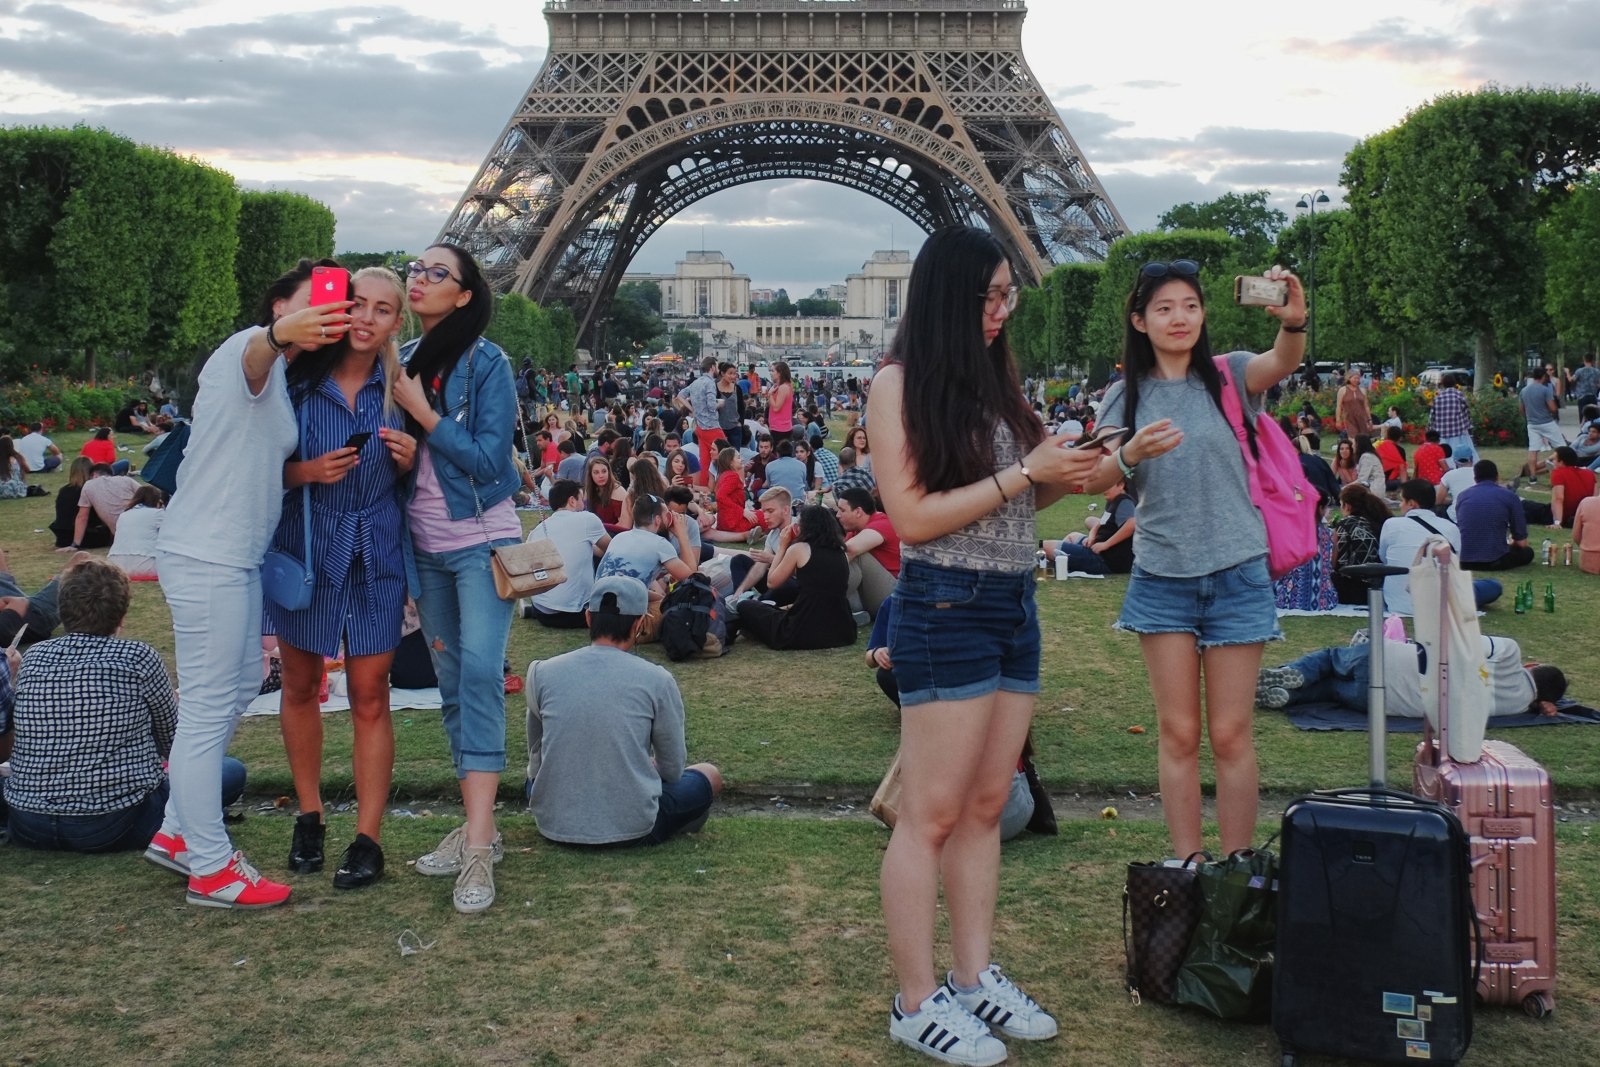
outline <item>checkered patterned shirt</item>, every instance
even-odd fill
[[[140,801],[164,779],[162,761],[170,751],[176,725],[177,704],[163,660],[149,644],[125,639],[75,633],[37,644],[27,652],[17,678],[14,714],[15,741],[11,776],[4,781],[5,798],[14,809],[43,814],[92,815],[119,811]]]
[[[875,480],[870,470],[855,466],[840,472],[833,484],[834,494],[838,497],[851,488],[861,488],[870,492],[875,486]]]
[[[840,466],[837,456],[818,443],[814,448],[816,474],[821,477],[825,488],[833,489],[840,472]]]
[[[9,660],[0,655],[0,735],[5,734],[10,728],[10,721],[11,711],[14,701],[14,691],[10,674]]]
[[[1440,388],[1435,397],[1431,413],[1430,427],[1438,432],[1442,438],[1448,438],[1469,435],[1471,430],[1466,397],[1458,387]]]

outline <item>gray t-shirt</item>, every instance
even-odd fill
[[[1555,423],[1557,419],[1556,414],[1550,410],[1549,404],[1555,399],[1554,389],[1546,382],[1532,381],[1519,393],[1523,414],[1528,424],[1542,424]]]
[[[528,534],[528,541],[547,539],[555,543],[562,557],[566,579],[562,584],[532,598],[535,607],[547,612],[582,612],[586,606],[594,581],[594,546],[607,536],[601,519],[591,512],[562,509],[553,513]]]
[[[572,480],[582,484],[584,480],[585,467],[588,461],[588,456],[573,454],[564,458],[558,463],[556,471],[556,480]]]
[[[665,668],[612,646],[592,645],[532,665],[527,687],[528,776],[534,781],[529,805],[542,835],[556,841],[584,844],[606,844],[640,838],[654,828],[662,784],[677,782],[686,766],[683,704],[674,678]]]
[[[1185,434],[1182,443],[1166,455],[1141,462],[1135,468],[1134,480],[1138,501],[1133,546],[1138,569],[1165,577],[1193,577],[1211,574],[1267,554],[1265,526],[1251,498],[1238,438],[1196,374],[1180,380],[1143,379],[1140,384],[1136,427],[1168,418]],[[1125,381],[1111,385],[1100,408],[1098,426],[1127,426],[1124,410]],[[1227,355],[1229,371],[1238,389],[1252,352],[1235,352]],[[1255,419],[1260,396],[1254,393],[1243,405],[1245,419]]]
[[[596,580],[618,574],[626,575],[637,579],[648,586],[660,572],[663,564],[679,555],[678,549],[667,538],[645,529],[632,529],[614,536],[596,570]]]

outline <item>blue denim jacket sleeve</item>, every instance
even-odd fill
[[[508,359],[497,345],[479,338],[472,353],[472,395],[469,409],[467,394],[468,358],[458,361],[441,389],[445,403],[446,415],[425,438],[451,518],[464,519],[476,514],[469,474],[474,481],[481,506],[486,509],[512,496],[519,484],[513,457],[513,435],[517,412],[514,380]]]

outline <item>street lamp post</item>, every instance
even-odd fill
[[[1308,286],[1308,362],[1314,367],[1316,359],[1315,324],[1315,274],[1317,235],[1315,228],[1315,214],[1317,205],[1330,203],[1330,199],[1322,189],[1318,189],[1311,193],[1305,194],[1295,203],[1296,210],[1309,210],[1310,228],[1310,244]]]

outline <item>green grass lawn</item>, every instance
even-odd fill
[[[875,890],[885,832],[861,818],[715,817],[704,834],[648,851],[602,855],[551,847],[519,816],[523,705],[508,698],[511,758],[504,786],[507,852],[494,909],[470,920],[451,911],[448,879],[415,878],[403,863],[428,849],[454,820],[392,816],[384,826],[391,875],[361,894],[335,894],[327,876],[297,878],[293,904],[270,914],[230,914],[185,906],[180,880],[131,856],[84,858],[0,848],[0,907],[7,959],[0,975],[0,1064],[331,1062],[582,1064],[912,1064],[926,1061],[889,1043],[884,1024],[892,984]],[[1276,1043],[1268,1027],[1219,1024],[1189,1013],[1128,1003],[1121,986],[1120,893],[1124,863],[1165,854],[1160,821],[1066,822],[1058,839],[1027,838],[1006,847],[996,954],[1064,1024],[1059,1041],[1012,1051],[1018,1064],[1219,1065],[1275,1062]],[[877,783],[896,746],[897,719],[854,650],[784,654],[743,642],[721,661],[668,664],[686,695],[690,759],[719,762],[740,798],[761,799],[812,784],[819,793],[861,801]],[[1039,590],[1046,654],[1036,734],[1044,778],[1059,791],[1147,798],[1155,788],[1155,719],[1136,639],[1110,630],[1125,580],[1046,582]],[[1555,1016],[1540,1023],[1503,1010],[1484,1011],[1469,1062],[1584,1066],[1600,1062],[1600,869],[1592,825],[1577,820],[1559,827],[1561,991]],[[1563,665],[1579,699],[1600,700],[1600,670],[1587,650],[1597,579],[1560,566],[1522,572],[1557,588],[1558,612],[1513,615],[1509,594],[1481,619],[1486,632],[1516,637],[1527,655]],[[1280,795],[1363,780],[1366,737],[1296,732],[1278,713],[1260,712],[1256,732],[1264,787]],[[437,713],[398,712],[394,807],[421,812],[455,793]],[[1600,728],[1563,726],[1514,732],[1509,738],[1548,766],[1563,800],[1587,803],[1600,792]],[[39,584],[64,561],[49,546],[53,498],[0,502],[0,542],[24,588]],[[249,764],[255,800],[291,791],[275,719],[245,720],[233,750]],[[231,831],[269,875],[281,877],[291,824],[253,808]],[[1269,662],[1346,639],[1360,620],[1290,618]],[[155,583],[138,583],[126,632],[172,654],[170,619]],[[582,638],[515,622],[508,655],[515,666],[576,646]],[[348,716],[328,718],[326,797],[350,800]],[[1069,497],[1041,519],[1042,530],[1057,535],[1080,524],[1088,500]],[[1409,740],[1391,743],[1390,782],[1409,785]],[[349,813],[331,817],[329,849],[335,856],[355,832]],[[428,949],[403,955],[397,941],[408,929]],[[1520,459],[1509,451],[1490,455],[1511,470]],[[60,435],[70,456],[83,435]]]

